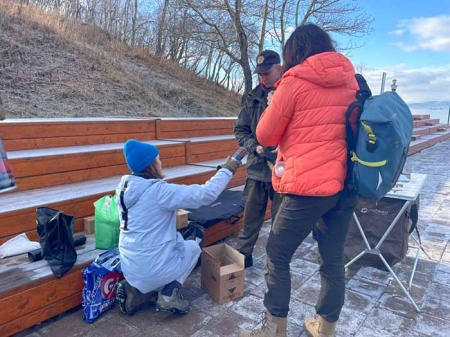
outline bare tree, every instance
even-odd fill
[[[289,35],[297,26],[310,22],[315,23],[333,35],[337,34],[347,36],[351,38],[370,33],[373,19],[366,13],[356,0],[159,0],[26,0],[31,5],[36,5],[47,11],[55,11],[62,15],[69,16],[98,26],[110,37],[116,37],[132,47],[144,48],[158,57],[175,62],[210,80],[222,85],[231,90],[241,90],[244,95],[252,89],[253,79],[251,70],[254,57],[268,45],[277,50],[283,47]],[[359,46],[350,40],[346,45],[339,46],[340,50],[348,50]]]
[[[163,46],[163,33],[164,33],[167,10],[169,5],[169,0],[164,0],[164,2],[160,17],[159,25],[157,35],[156,49],[155,54],[158,56],[162,56],[164,47]]]

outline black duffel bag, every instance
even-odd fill
[[[40,207],[36,209],[37,231],[39,235],[43,258],[47,261],[54,275],[58,278],[60,278],[68,272],[73,266],[77,259],[77,254],[74,243],[73,238],[74,217],[63,213],[57,210],[46,207]]]
[[[245,205],[242,191],[238,191],[224,190],[216,200],[207,206],[203,206],[197,209],[187,209],[189,212],[188,219],[197,223],[203,227],[208,228],[224,220],[230,220],[231,224],[237,223],[240,219],[240,215],[244,209]]]

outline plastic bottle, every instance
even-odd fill
[[[285,162],[281,161],[280,161],[276,163],[274,167],[275,175],[280,178],[282,177],[285,171],[285,166],[286,166]]]
[[[247,152],[245,148],[244,147],[240,147],[232,156],[231,158],[236,161],[240,161],[246,156]]]

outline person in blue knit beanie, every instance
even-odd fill
[[[163,180],[162,165],[157,147],[151,144],[131,139],[124,144],[124,155],[131,174],[123,176],[116,190],[116,198],[121,216],[121,225],[119,243],[121,266],[125,281],[120,282],[117,289],[116,302],[120,310],[127,314],[133,314],[139,307],[150,299],[153,292],[158,291],[156,310],[184,313],[189,311],[190,303],[182,297],[180,288],[197,263],[201,250],[197,242],[193,240],[185,240],[176,229],[176,209],[190,208],[194,209],[212,203],[224,190],[241,163],[229,158],[219,167],[215,175],[203,185],[181,185],[169,183]]]

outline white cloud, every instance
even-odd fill
[[[400,36],[403,35],[406,31],[406,29],[399,29],[392,31],[387,34]]]
[[[429,101],[447,101],[450,97],[450,64],[432,67],[411,68],[404,64],[393,65],[382,67],[367,67],[361,71],[368,82],[373,94],[380,94],[382,74],[385,71],[387,75],[385,90],[389,90],[393,79],[397,79],[397,83],[398,87],[397,91],[402,98],[408,103],[417,103]]]
[[[397,42],[399,43],[395,43],[396,46],[408,52],[413,51],[418,49],[419,48],[415,45],[409,45],[402,42]]]
[[[388,33],[390,34],[405,37],[408,35],[412,38],[412,43],[405,44],[403,41],[396,44],[396,45],[406,51],[412,51],[418,49],[424,49],[436,51],[450,51],[450,15],[442,15],[434,17],[424,17],[401,20],[398,25],[398,29]]]

